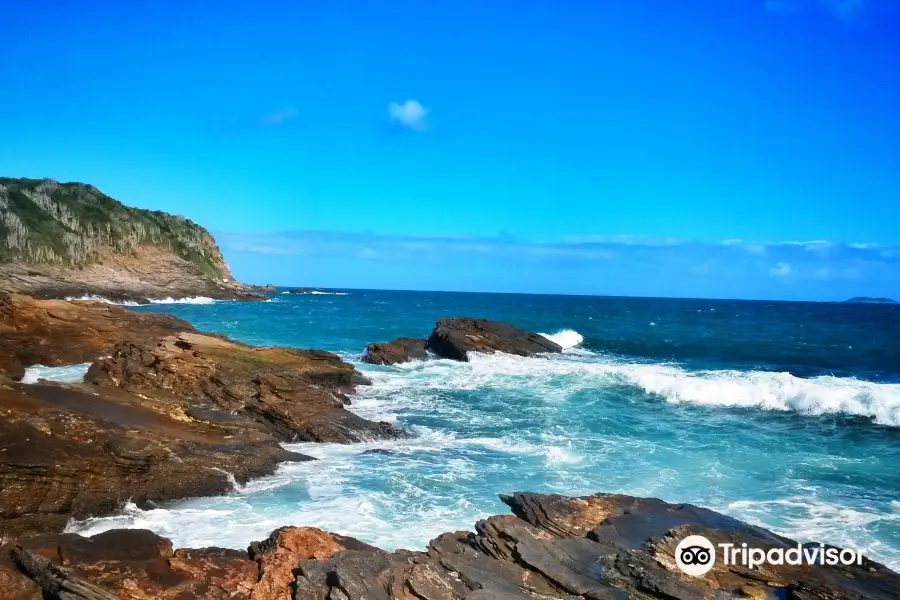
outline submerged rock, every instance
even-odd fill
[[[372,364],[384,364],[388,365],[408,362],[414,360],[424,360],[428,358],[426,347],[426,340],[414,338],[400,338],[387,343],[369,343],[361,361]]]
[[[275,531],[266,541],[252,544],[248,553],[220,549],[172,550],[167,541],[143,530],[109,532],[87,539],[72,535],[40,536],[0,549],[0,579],[25,595],[39,589],[51,594],[61,579],[93,594],[74,598],[105,598],[108,592],[123,600],[155,598],[192,600],[202,598],[249,598],[253,600],[502,600],[649,599],[682,600],[725,598],[852,600],[885,600],[897,598],[900,576],[883,565],[864,559],[860,566],[761,565],[751,570],[741,565],[725,565],[720,557],[707,574],[692,578],[681,572],[673,556],[677,545],[686,535],[703,535],[711,541],[767,549],[796,547],[796,542],[707,509],[621,495],[599,494],[578,498],[550,495],[520,493],[501,497],[515,515],[494,516],[475,524],[475,531],[446,532],[432,541],[425,552],[386,552],[355,540],[311,528],[286,527]],[[21,600],[37,600],[40,596],[21,595]]]
[[[558,353],[562,351],[562,347],[541,335],[527,331],[511,325],[490,320],[459,317],[438,320],[436,326],[427,341],[427,348],[442,357],[462,361],[468,361],[467,352],[502,352],[522,356],[531,356],[542,353]]]

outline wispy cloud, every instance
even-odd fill
[[[868,243],[842,243],[819,240],[777,242],[730,240],[714,243],[630,236],[571,236],[558,240],[540,241],[519,239],[507,234],[490,237],[478,236],[426,236],[316,231],[285,231],[261,233],[221,233],[216,236],[226,252],[266,255],[283,255],[375,261],[397,261],[413,263],[436,263],[459,260],[522,265],[542,263],[563,267],[606,264],[624,268],[640,265],[686,276],[714,277],[750,273],[793,281],[851,279],[868,274],[900,279],[900,248]]]
[[[396,235],[360,232],[306,231],[272,231],[255,233],[215,233],[220,246],[231,264],[243,264],[250,274],[261,265],[287,273],[320,269],[323,277],[339,286],[362,280],[371,285],[427,286],[431,289],[457,289],[470,284],[486,291],[513,289],[543,291],[550,289],[565,293],[575,290],[605,293],[618,281],[619,289],[638,294],[664,294],[679,289],[681,294],[708,293],[730,297],[734,294],[750,297],[802,294],[815,287],[820,295],[838,294],[847,289],[853,294],[894,296],[900,294],[900,247],[858,242],[846,243],[820,240],[779,242],[736,240],[709,242],[635,236],[572,236],[554,240],[527,240],[506,233],[493,236],[450,236]]]
[[[427,117],[429,111],[420,102],[410,99],[402,103],[393,101],[388,104],[388,115],[391,122],[408,129],[415,131],[425,131],[428,127]]]
[[[264,117],[263,122],[264,125],[269,127],[282,125],[287,122],[294,119],[298,116],[298,111],[294,108],[286,108],[279,111],[268,114]]]

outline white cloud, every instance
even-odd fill
[[[769,275],[773,277],[786,277],[790,275],[792,271],[791,266],[788,264],[780,261],[777,265],[769,270]]]
[[[427,117],[429,111],[422,104],[415,100],[409,99],[402,103],[393,101],[388,104],[388,113],[390,121],[406,128],[416,131],[423,131],[428,128]]]

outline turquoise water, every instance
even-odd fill
[[[350,445],[297,444],[289,447],[322,459],[316,462],[284,465],[275,476],[255,481],[228,497],[190,500],[145,512],[131,505],[120,515],[71,525],[72,530],[91,534],[114,527],[146,527],[172,538],[177,545],[243,547],[281,525],[315,525],[388,548],[420,549],[439,532],[470,528],[477,519],[506,511],[496,494],[519,490],[573,494],[617,492],[700,504],[794,537],[856,547],[897,569],[900,562],[900,306],[365,291],[346,290],[340,295],[275,295],[268,303],[169,304],[136,309],[171,312],[205,330],[220,332],[249,343],[325,348],[357,364],[375,383],[354,396],[351,409],[368,418],[391,420],[415,432],[411,440]],[[469,364],[441,360],[376,368],[357,362],[365,343],[403,336],[426,336],[439,316],[489,317],[551,335],[568,348],[563,355],[543,358],[476,356]]]

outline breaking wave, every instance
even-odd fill
[[[582,344],[583,340],[583,336],[575,330],[565,329],[553,334],[539,334],[554,342],[566,350],[574,348]]]
[[[200,296],[190,297],[177,298],[169,297],[158,299],[149,299],[150,304],[192,304],[197,305],[212,304],[218,301],[212,298]],[[70,296],[64,298],[68,301],[91,301],[123,306],[141,306],[139,302],[125,300],[117,301],[98,295],[92,294],[86,294],[78,297]]]
[[[107,304],[125,306],[139,306],[139,303],[132,301],[115,301],[99,295],[90,294],[86,294],[78,297],[72,296],[68,296],[64,298],[67,301],[88,301],[99,302]]]
[[[198,305],[213,304],[218,301],[210,297],[198,296],[195,297],[191,297],[175,298],[169,297],[161,299],[152,299],[149,301],[153,304],[191,304]]]
[[[73,365],[53,367],[41,365],[34,365],[27,367],[21,382],[27,384],[37,383],[40,379],[69,383],[77,383],[82,381],[92,363],[82,363]]]
[[[880,425],[900,426],[900,384],[876,383],[856,379],[827,376],[803,378],[784,372],[721,370],[691,371],[675,365],[659,363],[638,363],[588,352],[529,358],[501,354],[471,354],[468,363],[440,360],[396,365],[392,371],[374,373],[373,377],[384,385],[395,386],[398,391],[411,385],[454,390],[472,390],[485,387],[541,387],[544,397],[562,400],[576,392],[616,385],[636,386],[647,394],[672,403],[689,403],[701,405],[795,412],[808,415],[842,414],[870,418]],[[554,335],[570,344],[580,337],[576,332],[565,331]]]

